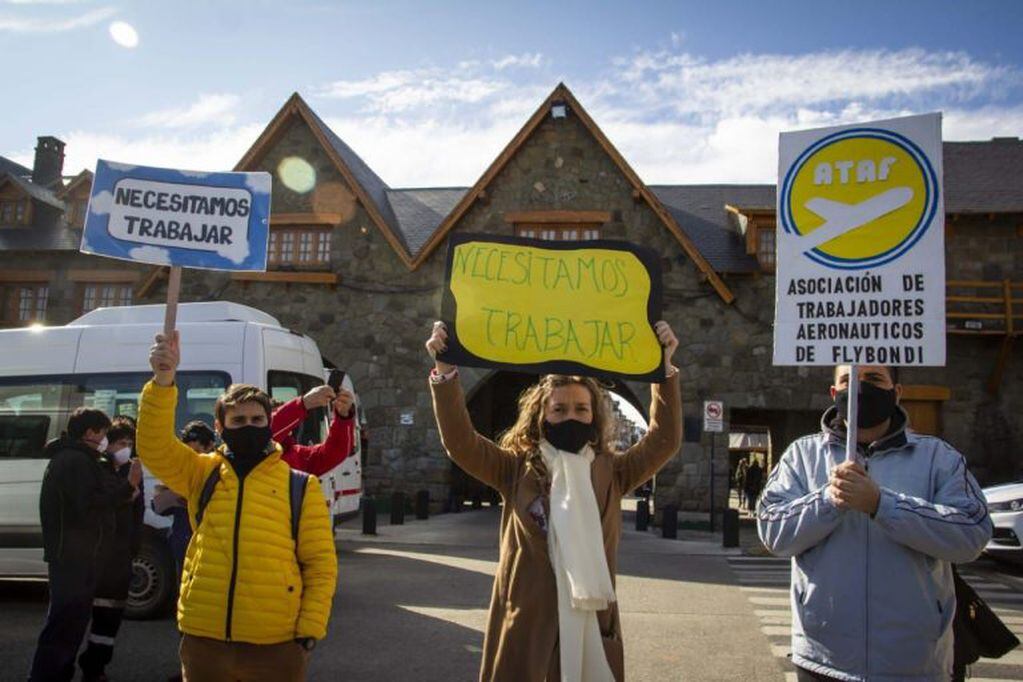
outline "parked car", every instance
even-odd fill
[[[47,461],[43,454],[43,444],[62,433],[71,410],[83,406],[99,408],[111,415],[137,416],[138,395],[151,374],[147,355],[154,335],[162,329],[164,305],[97,308],[65,326],[0,330],[0,577],[46,577],[39,511],[39,492]],[[282,327],[274,317],[253,308],[228,302],[182,303],[177,314],[183,355],[177,378],[179,394],[176,416],[178,430],[189,420],[202,419],[212,425],[215,400],[233,382],[256,384],[281,400],[291,399],[323,383],[323,359],[313,339]],[[127,610],[129,617],[149,617],[166,611],[177,590],[178,578],[166,539],[171,520],[154,513],[150,505],[157,480],[147,474],[144,481],[147,506],[142,547],[135,560]],[[352,457],[322,478],[325,501],[337,515],[362,493],[358,457]],[[325,410],[316,410],[297,429],[299,442],[319,442],[326,433]]]
[[[1023,481],[985,488],[983,492],[987,500],[994,527],[992,539],[985,548],[985,552],[997,558],[1009,559],[1023,563],[1023,545],[1020,540],[1023,536]]]

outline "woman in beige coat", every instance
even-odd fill
[[[610,450],[612,415],[608,393],[593,379],[579,376],[547,375],[520,396],[518,420],[496,444],[474,431],[455,367],[437,360],[430,378],[434,408],[442,442],[449,456],[466,472],[499,491],[503,499],[499,564],[494,583],[479,680],[506,682],[607,682],[624,679],[621,627],[613,587],[621,527],[620,498],[654,475],[679,450],[683,434],[678,370],[670,362],[679,343],[667,322],[660,321],[654,326],[663,349],[667,379],[651,386],[650,430],[641,441],[620,455]],[[433,358],[446,348],[447,331],[439,321],[425,347]]]

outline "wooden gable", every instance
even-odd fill
[[[488,188],[533,135],[550,113],[552,105],[559,102],[567,105],[573,115],[577,117],[633,188],[633,196],[636,201],[645,202],[679,243],[683,250],[705,277],[724,302],[731,303],[735,296],[667,210],[642,181],[575,98],[566,85],[559,84],[474,185],[445,218],[412,263],[413,269],[421,265],[444,240],[448,234],[460,221],[477,201],[485,200]]]

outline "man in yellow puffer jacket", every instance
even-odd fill
[[[182,675],[187,682],[231,680],[304,680],[308,653],[325,635],[337,578],[337,561],[330,522],[317,479],[307,478],[297,536],[293,538],[289,492],[291,470],[281,459],[281,447],[270,439],[270,396],[254,386],[234,385],[217,400],[215,428],[225,443],[211,454],[198,454],[175,437],[177,394],[174,379],[180,356],[178,332],[169,339],[159,334],[149,356],[155,377],[141,391],[136,446],[144,465],[169,488],[187,499],[189,516],[194,522],[205,483],[215,468],[220,473],[186,553],[177,611],[179,628],[183,634],[181,645]]]

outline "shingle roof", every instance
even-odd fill
[[[417,255],[445,218],[469,189],[463,186],[455,188],[416,188],[388,190],[386,194],[391,209],[396,219],[398,228],[413,258]]]
[[[70,229],[58,223],[48,226],[10,227],[0,229],[0,251],[78,251],[81,240],[81,230]]]
[[[64,204],[59,200],[54,192],[44,187],[37,185],[26,179],[12,173],[9,173],[0,178],[0,183],[8,180],[19,186],[32,198],[47,204],[62,211],[65,210]]]
[[[773,185],[649,185],[652,191],[687,234],[714,269],[720,272],[753,272],[761,270],[756,258],[747,254],[742,240],[724,207],[726,203],[742,207],[774,208],[775,193]]]
[[[944,167],[945,211],[951,213],[978,213],[1023,212],[1023,142],[1016,138],[997,138],[984,142],[944,142]]]
[[[32,170],[0,155],[0,175],[8,173],[22,177],[31,177]]]
[[[313,120],[320,126],[321,130],[333,149],[341,158],[359,184],[374,203],[383,218],[398,235],[402,234],[397,230],[398,222],[387,200],[388,185],[318,116],[312,109],[308,108]],[[409,246],[406,241],[405,247]]]

